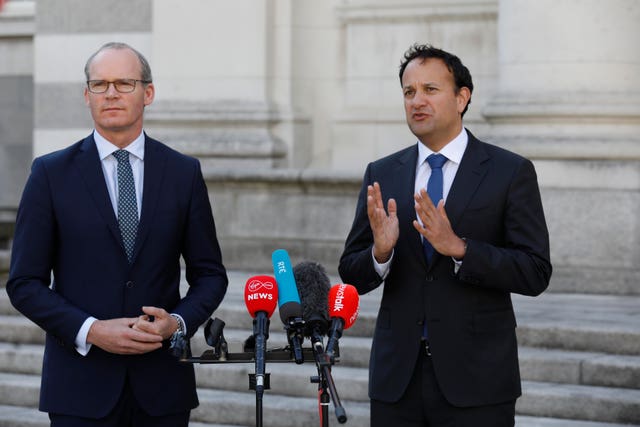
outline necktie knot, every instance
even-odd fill
[[[435,169],[441,169],[448,159],[443,155],[441,154],[431,154],[426,159],[430,166],[432,170]]]
[[[126,161],[128,161],[129,157],[129,152],[125,150],[117,150],[112,153],[112,155],[117,159],[118,163],[120,163]]]

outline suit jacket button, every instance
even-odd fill
[[[424,279],[428,282],[434,281],[435,279],[433,275],[431,274],[427,274],[426,278]]]
[[[133,288],[134,284],[134,282],[132,281],[127,281],[125,285],[127,289],[128,288]]]

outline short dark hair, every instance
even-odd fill
[[[109,49],[120,50],[127,49],[132,51],[137,57],[140,63],[141,69],[141,80],[148,82],[152,82],[152,75],[150,66],[146,58],[137,50],[125,43],[119,42],[108,42],[102,46],[88,58],[84,69],[86,80],[90,80],[90,74],[89,72],[90,66],[94,58],[101,52]]]
[[[435,58],[442,60],[454,77],[456,95],[462,87],[467,87],[471,94],[473,91],[473,84],[471,75],[467,67],[463,65],[460,59],[455,55],[440,49],[436,48],[429,44],[422,44],[414,43],[404,54],[400,66],[399,75],[401,86],[404,72],[408,64],[414,59],[419,58],[424,62],[426,59]],[[471,96],[461,115],[463,117],[469,106],[471,102]]]

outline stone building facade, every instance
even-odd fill
[[[640,3],[636,0],[244,0],[132,0],[128,1],[70,0],[43,1],[9,0],[0,13],[0,208],[5,222],[10,222],[33,157],[68,145],[87,135],[92,124],[82,97],[84,60],[106,41],[126,41],[141,50],[152,63],[157,99],[147,112],[147,132],[176,148],[200,158],[207,177],[226,263],[233,268],[260,269],[270,267],[270,251],[281,246],[290,250],[293,260],[318,259],[334,272],[353,213],[360,179],[366,163],[415,142],[405,123],[397,72],[402,54],[413,42],[428,42],[458,54],[471,71],[476,88],[464,123],[476,136],[532,158],[537,168],[551,237],[554,272],[552,290],[639,294],[640,264],[640,68]]]

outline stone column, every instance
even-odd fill
[[[534,160],[541,185],[550,232],[554,274],[551,289],[563,291],[630,293],[640,278],[640,240],[638,214],[640,206],[640,52],[637,45],[640,35],[640,2],[629,0],[499,0],[498,38],[499,76],[497,90],[483,111],[491,127],[492,140]]]
[[[293,166],[300,147],[294,147],[291,140],[283,140],[275,135],[275,128],[287,121],[295,121],[285,106],[275,104],[272,89],[272,78],[281,58],[277,55],[290,53],[279,49],[288,45],[273,39],[280,34],[275,32],[274,1],[254,0],[240,0],[229,2],[202,0],[185,0],[178,4],[173,2],[154,2],[153,15],[153,38],[154,76],[157,92],[156,101],[147,114],[148,127],[157,137],[166,141],[180,151],[199,157],[205,167],[243,168],[271,168],[281,166]],[[287,2],[279,2],[280,7],[286,9]]]
[[[35,6],[33,1],[11,1],[0,8],[0,253],[8,245],[8,241],[13,232],[13,224],[21,193],[28,175],[32,154],[33,96],[33,36],[35,25]],[[0,271],[8,270],[8,259],[0,255]]]
[[[499,75],[497,91],[485,110],[485,117],[495,125],[495,133],[504,137],[505,142],[524,153],[536,157],[569,158],[636,158],[640,156],[637,132],[640,120],[640,50],[637,45],[640,35],[640,3],[634,0],[500,0],[498,29]],[[527,130],[526,135],[520,135],[523,125]]]

